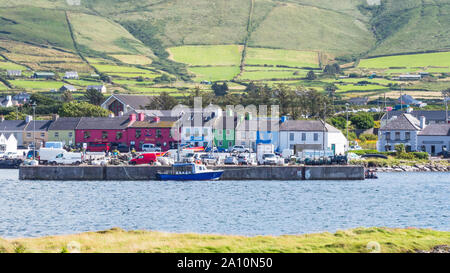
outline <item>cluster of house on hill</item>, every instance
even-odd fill
[[[14,134],[19,145],[31,144],[35,138],[38,147],[47,141],[60,141],[70,145],[85,145],[121,144],[133,147],[139,151],[144,143],[152,143],[164,150],[176,148],[178,144],[207,147],[218,147],[227,150],[235,145],[241,145],[255,150],[258,143],[274,144],[276,150],[291,149],[299,150],[306,149],[330,149],[339,154],[343,154],[347,148],[348,142],[342,133],[332,126],[320,120],[290,120],[286,118],[253,117],[249,114],[239,114],[232,111],[223,112],[219,107],[207,113],[191,109],[185,109],[181,112],[173,111],[143,110],[143,106],[147,105],[151,97],[130,95],[112,95],[101,105],[113,113],[110,117],[98,118],[83,117],[79,118],[66,118],[55,115],[51,121],[33,121],[30,116],[25,120],[0,120],[0,134]]]
[[[14,96],[8,95],[4,97],[0,97],[0,107],[7,107],[18,106],[22,105],[28,101],[30,100],[31,95],[30,95],[27,93],[23,92],[15,95]]]
[[[378,134],[378,138],[377,147],[378,151],[391,151],[395,150],[395,145],[404,144],[407,151],[420,151],[427,152],[432,155],[438,154],[445,150],[450,150],[450,115],[445,111],[409,111],[404,112],[400,111],[392,111],[385,114],[381,120],[381,127]]]

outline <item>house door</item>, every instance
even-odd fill
[[[431,154],[434,155],[435,155],[436,150],[435,145],[432,145],[431,148]]]
[[[332,143],[331,148],[333,152],[333,154],[336,154],[336,146],[337,145],[333,144]]]

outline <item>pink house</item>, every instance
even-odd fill
[[[173,135],[172,128],[175,128],[178,118],[168,116],[164,117],[160,117],[154,116],[147,117],[142,113],[137,114],[137,121],[133,122],[127,129],[127,137],[130,146],[134,146],[138,152],[142,149],[142,145],[146,143],[154,144],[155,146],[160,147],[162,151],[167,151],[167,150],[176,148],[178,143],[176,139],[178,137]]]
[[[136,121],[136,115],[118,117],[94,118],[82,117],[75,130],[75,140],[77,144],[81,144],[86,143],[89,151],[102,151],[107,150],[106,146],[113,144],[129,144],[127,130],[129,125]]]

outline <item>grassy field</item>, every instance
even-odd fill
[[[149,58],[143,55],[122,55],[118,54],[120,55],[109,55],[112,57],[124,63],[134,65],[148,65],[152,63],[152,59]]]
[[[31,89],[34,90],[42,90],[49,91],[52,89],[58,89],[64,85],[64,84],[65,83],[56,81],[30,80],[11,80],[10,83],[17,88]]]
[[[26,70],[26,67],[19,65],[16,64],[11,62],[1,61],[0,62],[0,70]]]
[[[234,78],[235,76],[239,74],[240,70],[238,66],[219,66],[215,67],[190,67],[188,70],[196,75],[194,81],[199,82],[203,80],[210,81],[217,81],[230,80]]]
[[[125,231],[117,228],[105,231],[82,233],[82,234],[23,239],[0,239],[0,252],[46,252],[54,253],[65,252],[72,248],[67,245],[77,245],[80,252],[100,253],[121,252],[127,253],[158,252],[181,253],[185,252],[206,253],[225,253],[229,252],[248,253],[285,253],[289,252],[302,253],[312,252],[335,253],[365,253],[375,251],[387,253],[395,253],[414,252],[418,250],[429,250],[435,246],[450,244],[450,233],[423,229],[360,228],[332,233],[326,233],[302,235],[290,235],[276,237],[272,236],[259,236],[255,237],[169,233],[145,231]],[[371,244],[377,247],[370,248]]]
[[[362,59],[359,64],[359,67],[366,68],[380,68],[401,67],[414,68],[421,67],[425,67],[436,66],[445,68],[446,66],[448,72],[450,72],[450,52],[440,52],[438,53],[418,54],[381,57],[369,59]]]
[[[306,71],[298,70],[284,70],[280,71],[274,70],[275,71],[267,70],[262,70],[260,71],[244,71],[240,77],[238,78],[241,80],[256,80],[283,79],[297,79],[305,77],[307,72]]]
[[[237,66],[240,64],[242,47],[238,45],[219,45],[215,46],[187,46],[173,47],[168,50],[173,60],[193,66]]]
[[[295,67],[310,67],[315,68],[319,67],[318,52],[308,51],[286,50],[262,48],[248,48],[246,58],[246,64],[251,65],[279,65]]]
[[[120,25],[106,18],[82,13],[69,13],[69,19],[73,27],[76,42],[90,49],[104,53],[124,53],[141,54],[149,56],[153,56],[152,51],[141,42],[135,38]]]

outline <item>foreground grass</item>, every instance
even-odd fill
[[[169,233],[146,231],[126,231],[115,228],[110,230],[97,232],[90,232],[73,235],[20,239],[0,239],[0,252],[65,252],[69,243],[78,242],[81,247],[81,252],[171,252],[205,252],[209,253],[224,252],[265,252],[269,253],[286,252],[327,252],[331,253],[346,252],[356,252],[361,253],[372,252],[367,248],[368,242],[377,242],[381,248],[381,252],[395,253],[402,252],[413,252],[417,250],[428,250],[437,245],[450,245],[450,232],[444,232],[425,229],[358,228],[344,231],[339,231],[333,234],[327,232],[318,234],[298,235],[289,235],[276,237],[270,236],[259,236],[255,237]]]

